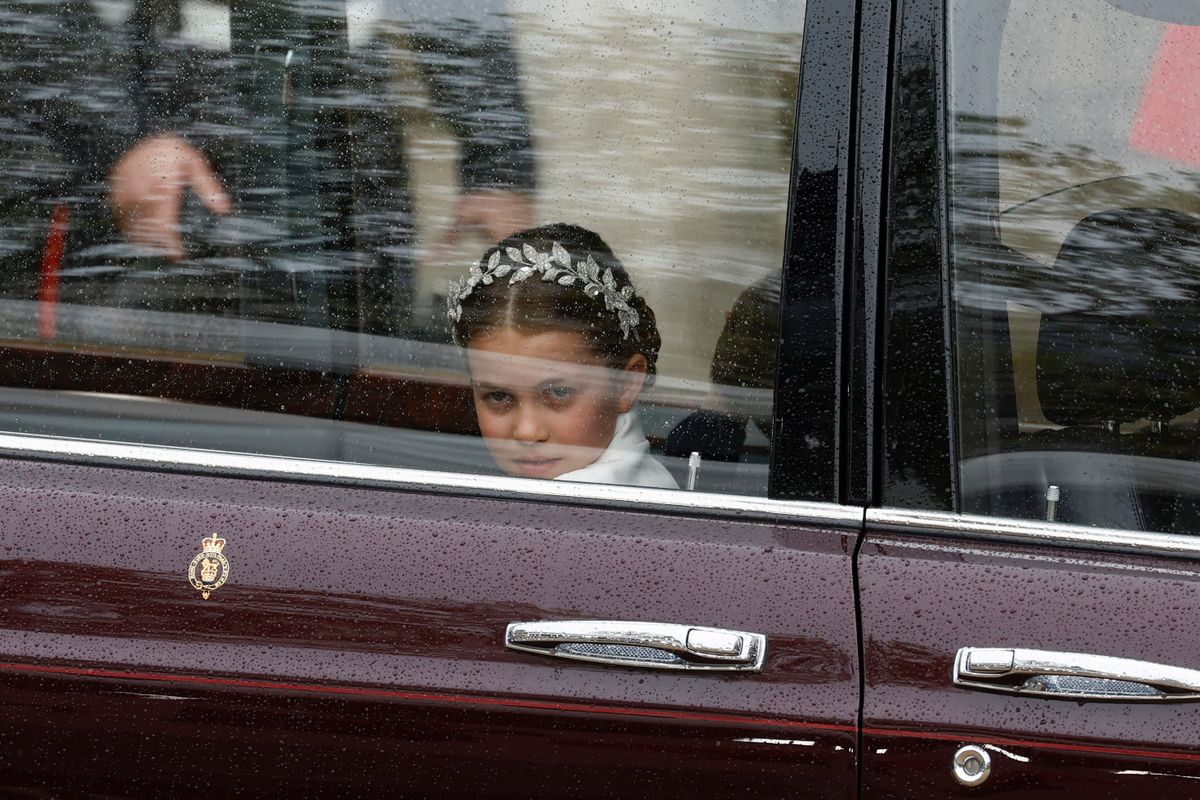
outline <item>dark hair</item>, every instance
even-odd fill
[[[606,308],[603,297],[589,297],[578,284],[565,286],[554,280],[546,281],[531,277],[511,285],[508,278],[499,278],[486,285],[481,283],[461,302],[462,314],[452,323],[455,340],[465,346],[475,337],[506,327],[525,332],[572,331],[581,334],[594,352],[615,367],[623,365],[632,355],[640,353],[646,358],[649,374],[654,375],[661,340],[653,312],[636,291],[626,302],[638,315],[638,324],[628,337],[623,333],[617,311]],[[618,287],[632,286],[628,273],[609,247],[597,233],[576,225],[556,223],[515,233],[484,253],[479,263],[484,266],[496,251],[504,255],[506,248],[522,248],[527,245],[540,253],[549,253],[556,243],[567,251],[573,262],[585,262],[590,255],[600,267],[600,273],[610,269]]]

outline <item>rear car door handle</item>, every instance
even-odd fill
[[[761,672],[765,657],[766,637],[761,634],[698,626],[647,622],[598,620],[594,621],[543,621],[515,622],[508,625],[505,634],[505,646],[511,649],[542,655],[618,666],[682,670]]]
[[[953,671],[953,684],[966,688],[1075,700],[1146,701],[1200,700],[1200,671],[1138,660],[1079,653],[1047,651],[1017,648],[983,648],[965,647],[958,650]]]

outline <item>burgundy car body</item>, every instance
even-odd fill
[[[955,658],[963,647],[1030,648],[1200,668],[1197,545],[1185,537],[959,515],[947,221],[944,4],[938,0],[809,0],[793,173],[769,500],[538,482],[0,433],[0,722],[0,792],[16,796],[295,795],[872,798],[1200,796],[1200,718],[1191,702],[1084,702],[965,688],[953,682]],[[516,652],[503,646],[508,623],[540,619],[669,622],[766,634],[768,651],[762,673],[711,674],[603,666]],[[232,578],[204,601],[184,578],[188,561],[213,532],[225,537]],[[50,358],[16,346],[6,360],[6,386],[114,390],[114,378],[54,385]],[[287,400],[289,413],[321,415],[334,396],[323,376],[308,375]],[[398,392],[419,416],[425,387],[358,378],[361,419],[372,414],[374,393]],[[991,776],[977,788],[955,780],[954,754],[966,745],[990,754]],[[68,360],[75,375],[109,364],[77,354]],[[210,386],[214,376],[182,366],[175,378]],[[465,407],[466,397],[449,390],[444,404]]]
[[[524,796],[557,789],[575,796],[622,797],[652,785],[656,794],[679,797],[752,791],[778,796],[801,784],[815,797],[853,797],[858,682],[851,565],[855,532],[774,522],[660,514],[457,496],[10,461],[4,473],[4,653],[4,782],[52,794],[174,795],[219,782],[222,791],[267,796],[350,792],[428,796]],[[508,622],[540,619],[680,620],[768,634],[769,648],[763,674],[710,675],[612,668],[513,652],[502,645]],[[183,578],[186,562],[204,530],[222,531],[233,577],[206,602]]]
[[[1195,746],[1200,730],[1194,703],[1080,702],[964,689],[950,683],[955,655],[960,647],[1011,647],[1105,655],[1176,665],[1193,664],[1200,637],[1185,621],[1196,612],[1199,569],[1181,559],[971,540],[969,522],[953,540],[901,534],[903,515],[880,516],[878,524],[870,523],[859,561],[864,630],[865,700],[863,727],[864,797],[951,797],[970,790],[957,784],[948,764],[952,754],[962,745],[979,744],[992,755],[992,774],[982,788],[1000,797],[1045,798],[1064,796],[1185,798],[1195,796],[1200,757]]]

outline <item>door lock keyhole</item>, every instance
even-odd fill
[[[967,745],[962,747],[954,754],[953,765],[954,776],[959,783],[965,786],[977,786],[986,781],[990,774],[991,766],[991,759],[989,754],[981,747],[974,745]]]

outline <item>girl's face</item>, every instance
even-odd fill
[[[593,463],[612,439],[618,417],[632,408],[646,379],[646,360],[641,354],[633,355],[623,369],[613,369],[591,350],[580,333],[564,331],[522,333],[508,327],[474,338],[467,350],[474,400],[482,435],[496,463],[508,475],[551,479]]]

